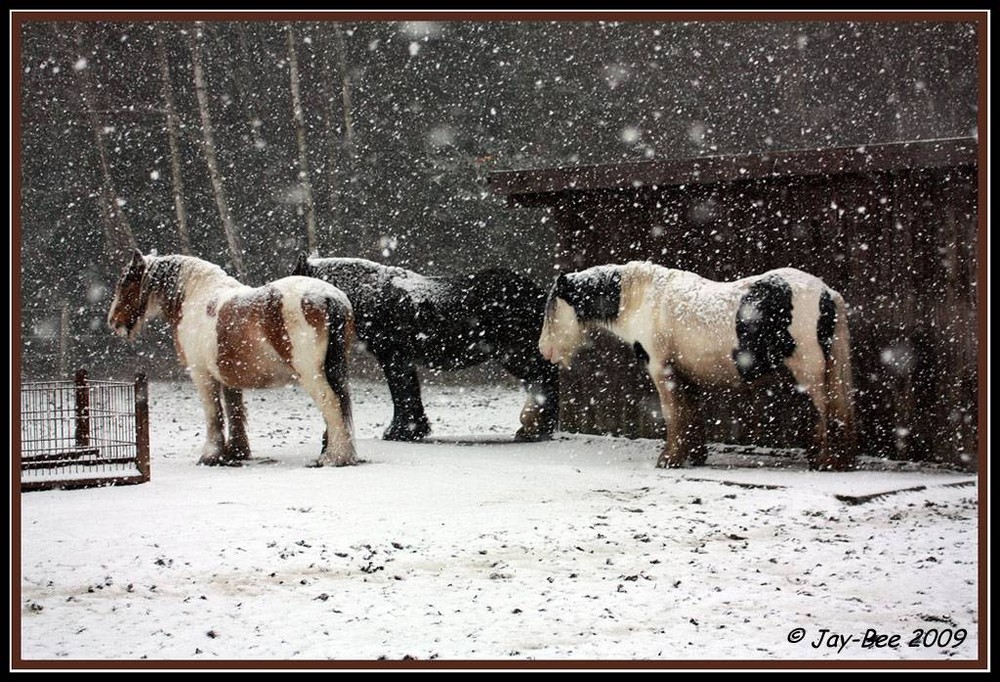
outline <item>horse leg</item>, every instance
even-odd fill
[[[519,441],[537,441],[551,438],[558,425],[559,396],[558,385],[558,367],[551,365],[556,374],[555,382],[547,380],[537,381],[522,380],[527,393],[526,400],[520,415],[521,426],[515,434],[515,439]]]
[[[206,439],[201,457],[198,463],[202,465],[217,465],[225,462],[225,446],[223,412],[220,397],[220,383],[207,373],[192,371],[192,377],[202,401],[207,427]]]
[[[808,451],[809,468],[814,470],[835,471],[851,470],[854,466],[853,444],[844,433],[844,419],[837,403],[836,387],[829,386],[826,381],[821,380],[815,383],[803,385],[817,413],[813,442]]]
[[[812,443],[806,451],[810,470],[834,470],[839,468],[831,452],[829,435],[829,404],[823,366],[824,362],[821,357],[810,362],[800,358],[793,358],[788,364],[796,383],[796,389],[808,395],[816,413]]]
[[[690,395],[686,395],[684,386],[674,374],[669,364],[659,375],[652,377],[660,397],[662,413],[666,424],[666,442],[657,462],[657,468],[677,468],[682,466],[689,455],[692,455],[693,463],[699,464],[704,463],[705,457],[701,452],[704,448],[704,436],[703,427],[695,424],[697,413]]]
[[[821,470],[833,468],[829,460],[828,415],[825,387],[820,382],[819,384],[803,385],[804,391],[808,394],[816,412],[813,440],[807,451],[808,464],[811,470],[819,469]]]
[[[558,367],[544,360],[537,352],[537,347],[531,346],[532,358],[525,362],[520,356],[509,354],[497,358],[500,364],[515,377],[519,378],[527,393],[526,399],[520,415],[521,426],[515,434],[515,439],[519,441],[536,441],[550,438],[558,425],[559,373]]]
[[[316,466],[341,466],[352,465],[357,463],[350,412],[350,397],[345,391],[344,395],[339,395],[322,373],[303,373],[301,377],[301,386],[308,393],[323,415],[326,427],[323,439],[323,452],[315,462]]]
[[[835,299],[837,310],[833,342],[830,355],[825,362],[825,389],[828,407],[827,415],[828,425],[828,446],[832,468],[838,470],[849,470],[854,468],[857,446],[852,395],[852,378],[850,352],[850,343],[846,307],[841,297],[837,295]]]
[[[394,407],[393,420],[383,434],[384,440],[397,441],[411,441],[420,440],[430,433],[430,426],[422,404],[419,381],[415,367],[409,359],[394,357],[383,360],[380,356],[379,360],[388,384]]]
[[[702,411],[701,396],[698,390],[693,384],[685,383],[681,388],[678,398],[685,404],[682,409],[689,415],[683,437],[691,464],[695,466],[702,466],[706,463],[708,454],[706,444],[704,421]]]
[[[251,455],[246,430],[246,409],[244,404],[242,390],[230,387],[222,387],[222,402],[228,425],[229,437],[224,448],[224,460],[236,462],[250,459]]]
[[[300,378],[300,383],[319,408],[323,415],[326,427],[323,437],[323,450],[315,466],[345,466],[357,463],[353,432],[351,400],[348,384],[347,357],[350,320],[344,317],[342,312],[331,306],[328,310],[328,334],[323,356],[316,368],[316,358],[295,363],[295,368]],[[308,357],[312,353],[303,353]],[[309,347],[312,352],[316,347]]]

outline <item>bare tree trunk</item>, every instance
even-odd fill
[[[324,98],[324,119],[326,130],[327,156],[326,168],[329,193],[329,207],[331,219],[327,232],[327,248],[334,254],[338,254],[342,247],[340,236],[342,222],[341,217],[342,212],[340,188],[338,177],[338,168],[341,157],[340,139],[336,131],[336,115],[333,104],[337,94],[328,50],[320,49],[323,74]]]
[[[195,30],[189,33],[195,89],[202,125],[203,147],[217,206],[219,211],[234,267],[238,278],[244,279],[246,274],[243,262],[240,236],[231,215],[224,187],[223,177],[219,170],[214,139],[214,134],[208,100],[206,80],[202,63],[200,40],[203,27],[199,24]]]
[[[63,379],[66,375],[68,365],[67,360],[69,345],[70,330],[69,315],[69,303],[64,301],[61,306],[59,332],[59,377]]]
[[[164,41],[163,25],[158,23],[156,27],[156,47],[160,66],[165,107],[167,129],[171,159],[172,189],[174,204],[178,222],[177,226],[181,252],[186,255],[191,255],[192,251],[187,223],[186,210],[184,200],[184,188],[181,167],[179,143],[179,122],[174,102],[169,66]]]
[[[293,117],[295,121],[299,160],[299,179],[302,189],[305,206],[308,249],[315,252],[319,246],[316,233],[316,225],[315,212],[308,166],[308,158],[305,135],[305,126],[301,103],[297,54],[292,23],[286,24],[288,47],[290,84],[293,106]]]
[[[344,134],[344,145],[346,150],[351,157],[355,157],[355,146],[352,116],[350,75],[347,68],[346,55],[346,43],[340,22],[331,22],[335,42],[341,86],[343,106]]]
[[[73,62],[73,69],[77,76],[84,113],[93,136],[98,156],[102,180],[100,205],[104,226],[106,245],[109,255],[115,263],[123,260],[129,252],[136,248],[136,243],[126,217],[121,209],[118,196],[112,180],[103,133],[104,129],[97,114],[95,91],[83,45],[84,41],[83,28],[82,24],[76,24],[75,29],[76,58]],[[57,25],[53,23],[54,29],[59,36]]]
[[[250,136],[255,149],[260,150],[264,149],[266,145],[260,130],[261,122],[255,112],[250,100],[250,90],[247,86],[247,70],[250,63],[250,52],[244,23],[237,23],[236,28],[239,47],[239,57],[236,64],[232,69],[232,73],[238,92],[239,99],[243,102],[244,110],[250,132]]]

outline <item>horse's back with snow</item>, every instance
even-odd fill
[[[714,282],[691,272],[661,267],[648,262],[632,262],[622,265],[605,265],[559,276],[548,298],[539,348],[548,361],[568,365],[590,326],[605,328],[629,344],[648,371],[658,391],[667,428],[667,440],[658,466],[679,466],[690,456],[695,464],[705,461],[703,412],[706,407],[698,401],[696,387],[752,384],[772,375],[788,376],[810,399],[817,412],[814,446],[810,451],[810,466],[822,469],[846,469],[854,465],[854,427],[849,336],[844,298],[813,275],[793,268],[783,268],[731,282]]]

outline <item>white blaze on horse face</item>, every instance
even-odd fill
[[[556,297],[554,301],[554,305],[546,314],[545,320],[539,342],[539,350],[545,359],[553,363],[561,363],[564,367],[568,367],[577,349],[582,345],[584,338],[584,331],[580,324],[574,309],[563,299]]]
[[[141,278],[126,276],[116,286],[114,297],[108,313],[107,322],[113,333],[130,341],[134,340],[141,330],[144,320],[148,311],[140,310],[141,284]]]

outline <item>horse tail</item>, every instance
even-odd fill
[[[353,312],[350,306],[346,306],[336,298],[330,296],[327,300],[327,318],[328,338],[324,362],[324,370],[328,383],[340,401],[343,419],[350,433],[353,433],[352,407],[348,383],[348,366],[347,357],[355,337],[355,326]]]
[[[831,332],[825,339],[821,331],[820,342],[824,354],[825,364],[824,380],[827,403],[828,435],[834,469],[853,469],[856,450],[856,429],[853,399],[853,385],[850,352],[850,337],[848,325],[846,304],[841,295],[830,290],[824,290],[820,304],[820,329],[825,328]]]

